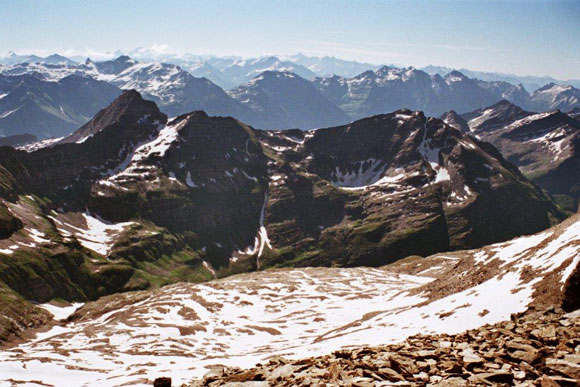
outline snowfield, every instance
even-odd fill
[[[114,295],[85,305],[73,315],[73,322],[63,323],[29,341],[6,350],[0,353],[1,380],[6,383],[16,380],[26,382],[41,381],[47,385],[149,385],[155,377],[170,376],[176,385],[207,373],[209,367],[219,364],[249,367],[274,355],[296,358],[325,354],[341,348],[394,343],[418,333],[454,333],[508,319],[512,313],[524,311],[531,302],[539,302],[536,290],[543,287],[559,293],[580,260],[580,217],[576,216],[553,229],[475,250],[440,254],[417,260],[410,259],[382,268],[313,268],[274,270],[244,274],[200,284],[181,283],[150,291]],[[59,318],[71,312],[70,308],[59,313],[54,306],[44,306]]]

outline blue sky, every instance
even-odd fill
[[[408,0],[404,1],[370,0],[287,0],[283,1],[233,0],[192,1],[110,0],[89,1],[55,0],[48,1],[0,0],[0,55],[6,55],[8,51],[45,53],[56,52],[84,55],[146,47],[168,52],[250,56],[303,53],[310,55],[327,55],[376,63],[422,66],[432,64],[468,69],[537,75],[549,75],[559,78],[580,78],[580,0],[542,1]]]

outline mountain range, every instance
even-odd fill
[[[375,71],[382,67],[380,64],[365,63],[328,56],[321,57],[309,56],[299,53],[294,55],[270,56],[247,58],[236,56],[221,57],[208,55],[197,55],[189,53],[180,55],[156,52],[149,49],[140,47],[132,50],[124,51],[119,50],[107,54],[109,58],[124,56],[129,56],[143,62],[164,62],[179,65],[197,77],[205,77],[226,90],[238,86],[264,71],[290,71],[306,79],[310,79],[316,76],[323,77],[329,77],[335,75],[351,78],[368,70]],[[469,77],[489,82],[497,81],[510,83],[515,85],[522,84],[528,91],[532,92],[549,83],[568,85],[580,88],[580,80],[574,79],[557,79],[547,76],[529,76],[469,70],[469,69],[430,65],[420,69],[431,75],[438,74],[443,77],[453,71],[458,71]],[[11,51],[6,57],[0,57],[0,64],[9,65],[24,63],[72,64],[85,62],[86,57],[80,56],[65,57],[58,54],[53,54],[46,57],[42,57],[35,55],[19,55]]]
[[[121,91],[116,87],[104,81],[99,81],[89,77],[82,77],[75,75],[66,76],[55,82],[43,80],[29,74],[14,76],[0,75],[0,136],[8,136],[28,134],[41,138],[65,136],[89,120],[93,115],[119,95]]]
[[[23,63],[42,63],[56,65],[60,64],[69,65],[74,65],[78,63],[73,60],[58,54],[53,54],[45,57],[41,57],[36,55],[19,55],[11,51],[6,57],[0,58],[0,64],[13,65]]]
[[[371,115],[385,113],[402,108],[421,110],[430,115],[438,116],[451,109],[463,113],[486,107],[504,99],[531,111],[570,110],[580,105],[580,90],[573,87],[549,84],[530,94],[522,87],[503,82],[486,82],[469,78],[455,70],[444,77],[429,74],[411,67],[403,69],[385,66],[375,71],[368,71],[351,78],[336,76],[309,80],[285,69],[296,71],[308,78],[315,74],[304,68],[292,67],[290,62],[283,62],[274,57],[253,61],[220,60],[212,62],[216,67],[236,72],[238,81],[252,79],[227,92],[206,78],[197,78],[179,66],[167,63],[139,62],[127,56],[121,56],[113,60],[97,62],[88,60],[83,64],[22,63],[0,67],[0,121],[5,121],[3,136],[28,133],[40,138],[59,137],[86,122],[91,115],[111,101],[122,90],[135,89],[158,104],[162,111],[172,117],[194,110],[203,110],[211,115],[232,116],[257,128],[268,129],[307,129],[342,124]],[[80,97],[73,104],[63,100],[62,91],[57,98],[54,84],[61,84],[66,77],[84,78],[102,82],[67,81],[85,89],[74,91]],[[22,97],[16,92],[12,95],[12,89],[23,81],[23,76],[42,97]]]
[[[2,291],[33,311],[24,299],[43,303],[55,298],[81,302],[121,291],[144,289],[178,281],[196,281],[274,267],[319,266],[380,266],[413,255],[425,256],[444,251],[478,247],[546,229],[565,217],[554,202],[504,158],[494,147],[422,113],[404,110],[362,119],[347,125],[315,130],[260,131],[230,117],[211,117],[199,110],[170,119],[151,101],[146,101],[136,91],[126,91],[75,133],[57,142],[45,143],[22,150],[0,147],[0,243]],[[39,314],[33,312],[2,321],[3,336],[19,331],[18,326],[34,324]]]
[[[182,66],[196,76],[205,77],[225,89],[231,89],[249,81],[267,71],[291,72],[305,79],[312,79],[317,75],[306,67],[296,62],[284,60],[272,56],[245,60],[241,59],[228,61],[222,60],[209,60],[201,62],[185,62]]]
[[[573,109],[580,103],[580,90],[570,86],[565,87],[550,83],[530,95],[521,85],[517,86],[504,82],[486,82],[472,79],[457,71],[453,71],[442,77],[437,74],[431,75],[411,67],[404,69],[385,66],[376,71],[368,71],[353,78],[335,76],[328,78],[316,78],[313,82],[321,93],[355,119],[403,107],[425,111],[426,114],[439,115],[450,108],[459,112],[467,112],[488,106],[500,100],[505,99],[535,111],[545,111],[559,109],[566,111]]]
[[[247,107],[256,115],[250,122],[254,126],[261,128],[277,128],[281,129],[300,128],[326,127],[340,124],[351,121],[349,116],[326,98],[308,81],[290,72],[267,71],[252,79],[251,81],[229,91],[228,94]]]
[[[578,174],[580,163],[578,150],[580,145],[580,122],[570,114],[566,114],[558,110],[542,113],[534,113],[526,111],[508,101],[504,100],[491,106],[458,116],[455,112],[448,113],[441,118],[460,130],[494,145],[507,160],[519,167],[522,172],[542,188],[552,193],[563,207],[575,213],[580,197],[580,175]]]
[[[510,83],[516,85],[521,84],[528,90],[532,92],[547,84],[551,83],[571,85],[577,88],[580,88],[580,80],[576,79],[560,80],[547,76],[526,76],[511,74],[507,74],[495,72],[491,72],[475,71],[463,68],[459,69],[441,66],[436,66],[430,65],[420,69],[432,75],[439,74],[440,76],[444,76],[450,72],[455,70],[461,72],[471,78],[475,78],[484,81],[492,82],[497,81]]]

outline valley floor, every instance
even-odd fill
[[[313,268],[273,270],[242,274],[201,284],[181,283],[153,290],[116,294],[85,305],[59,324],[29,340],[0,352],[0,384],[26,384],[91,386],[102,385],[150,385],[155,377],[170,376],[177,385],[201,377],[217,365],[251,367],[275,357],[294,359],[324,355],[339,350],[355,351],[353,356],[364,356],[359,347],[395,344],[415,335],[459,334],[467,330],[508,320],[513,313],[523,313],[530,306],[561,304],[568,299],[576,309],[580,232],[580,217],[576,216],[547,231],[474,250],[437,254],[426,258],[412,257],[382,268]],[[542,357],[567,366],[578,360],[578,323],[571,320],[557,329],[556,340],[565,340],[553,352],[541,350]],[[463,358],[476,359],[474,367],[481,367],[488,350],[484,341],[491,340],[487,345],[498,345],[500,339],[507,343],[499,349],[528,351],[540,356],[527,346],[509,349],[508,337],[522,331],[502,328],[494,333],[482,333],[478,346],[469,350],[465,347],[448,348],[450,356],[461,350]],[[410,373],[419,380],[432,380],[428,371],[421,369]],[[437,350],[435,342],[426,342],[426,351]],[[544,368],[524,371],[532,375],[544,372]],[[372,378],[369,374],[349,373],[345,375]],[[396,372],[406,378],[409,374],[395,368]],[[521,373],[513,373],[513,380],[520,380]],[[511,378],[504,374],[490,378]],[[562,345],[571,348],[564,354]],[[534,367],[534,359],[526,363]],[[383,371],[395,378],[397,374]]]

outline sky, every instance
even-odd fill
[[[492,71],[525,75],[548,75],[561,79],[580,78],[580,0],[527,1],[519,0],[411,0],[399,1],[377,0],[243,0],[180,1],[174,0],[108,0],[90,1],[68,0],[0,0],[0,57],[10,52],[46,54],[57,52],[64,54],[98,57],[117,50],[127,51],[140,47],[146,47],[160,53],[187,53],[223,56],[234,55],[246,57],[302,53],[314,56],[331,56],[364,62],[422,67],[429,64],[483,71]]]

